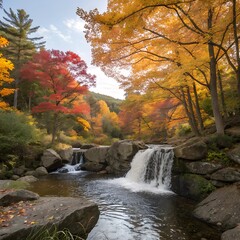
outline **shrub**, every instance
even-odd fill
[[[36,132],[37,131],[31,119],[26,116],[22,113],[11,111],[10,112],[4,111],[0,111],[0,160],[4,161],[5,160],[7,159],[7,155],[16,154],[18,155],[22,153],[26,147],[31,141],[35,140]]]

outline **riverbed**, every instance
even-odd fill
[[[178,196],[170,191],[147,189],[147,186],[140,186],[127,181],[123,178],[116,178],[110,175],[101,175],[83,171],[71,174],[51,174],[42,178],[37,182],[32,185],[31,190],[38,193],[42,196],[61,196],[84,197],[96,203],[99,207],[101,213],[98,223],[88,236],[88,240],[170,240],[174,239],[179,240],[220,240],[220,233],[214,229],[199,221],[192,216],[192,211],[196,203]]]

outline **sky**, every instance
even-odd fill
[[[87,11],[97,8],[100,12],[104,12],[107,7],[107,0],[3,0],[3,8],[9,12],[10,7],[15,13],[17,9],[24,9],[29,16],[33,21],[32,27],[39,26],[38,34],[43,37],[46,42],[45,49],[54,49],[64,51],[71,51],[76,53],[88,64],[88,72],[97,76],[96,81],[96,87],[89,90],[110,96],[115,98],[124,99],[124,91],[120,89],[118,83],[113,79],[108,77],[97,67],[91,65],[91,51],[90,44],[87,43],[84,36],[84,21],[80,19],[80,17],[76,15],[77,6]],[[2,9],[0,12],[1,21],[5,14]]]

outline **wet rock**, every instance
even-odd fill
[[[225,230],[236,227],[239,222],[240,224],[240,183],[234,184],[226,187],[220,188],[213,192],[205,199],[197,205],[197,207],[194,211],[194,215],[201,220],[206,222],[217,226]]]
[[[232,182],[232,183],[240,181],[240,169],[229,167],[227,168],[221,169],[211,175],[210,177],[212,180],[216,180],[226,182]]]
[[[46,168],[48,172],[54,171],[63,166],[62,161],[62,160],[60,156],[52,149],[49,149],[45,150],[42,157],[41,156],[42,164],[45,168]]]
[[[25,176],[18,179],[16,180],[19,181],[28,182],[29,183],[34,182],[38,180],[39,179],[35,177],[30,175],[31,176]]]
[[[190,163],[186,163],[186,165],[188,172],[195,174],[206,175],[206,174],[210,174],[224,167],[220,164],[216,164],[207,162],[192,162]]]
[[[30,239],[35,239],[33,235],[44,230],[48,230],[50,232],[55,230],[60,231],[68,229],[72,235],[78,236],[86,240],[88,234],[96,224],[99,217],[99,211],[97,205],[87,200],[82,198],[58,197],[44,197],[34,201],[33,207],[27,207],[26,209],[25,216],[19,216],[17,215],[13,218],[11,220],[8,227],[1,229],[0,234],[0,239],[5,240],[21,240],[29,238]]]
[[[182,174],[184,175],[180,175],[174,176],[172,178],[172,191],[173,191],[179,195],[185,197],[190,198],[188,199],[199,200],[204,199],[208,194],[214,190],[215,190],[215,188],[211,182],[207,180],[203,177],[199,175],[191,174]]]
[[[48,172],[46,168],[44,167],[38,167],[35,171],[34,177],[35,176],[43,176],[48,175]]]
[[[68,163],[71,163],[73,152],[73,148],[71,147],[65,149],[61,149],[58,153],[62,160]]]
[[[19,190],[14,191],[10,192],[7,192],[7,193],[0,196],[0,206],[8,206],[13,203],[16,203],[22,201],[30,201],[37,200],[39,197],[39,195],[33,192],[26,190],[21,189]]]
[[[223,233],[221,237],[221,240],[235,240],[240,239],[240,226],[239,224],[236,228],[228,230]]]
[[[120,175],[124,174],[130,169],[130,165],[132,160],[134,156],[139,150],[148,148],[144,143],[140,141],[122,140],[123,141],[115,142],[109,149],[108,154],[107,161],[109,168],[109,170],[116,174],[120,174]]]
[[[105,146],[106,147],[100,146],[99,147],[95,147],[91,148],[84,152],[84,156],[85,162],[81,167],[86,170],[91,171],[97,172],[102,170],[106,167],[107,163],[106,160],[108,153],[109,147]]]
[[[190,139],[186,142],[185,143],[180,145],[175,148],[174,149],[174,153],[175,157],[185,159],[194,161],[204,159],[207,155],[207,146],[205,142],[198,138],[194,138]]]

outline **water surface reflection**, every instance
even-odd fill
[[[210,240],[219,240],[220,236],[218,232],[204,224],[198,221],[191,216],[191,212],[193,208],[193,203],[174,194],[142,192],[133,192],[119,185],[108,179],[111,176],[104,176],[83,172],[76,174],[56,174],[50,175],[33,184],[31,189],[43,196],[60,196],[85,197],[98,204],[101,214],[97,224],[88,237],[89,240],[170,240],[174,239],[181,240],[199,240],[204,238]]]

